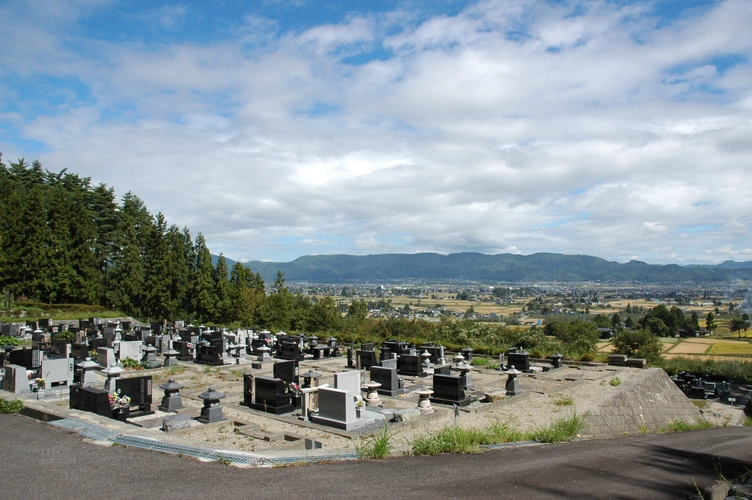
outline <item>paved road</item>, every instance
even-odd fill
[[[355,461],[281,468],[244,469],[129,448],[97,446],[84,442],[77,436],[23,416],[1,414],[0,419],[0,499],[46,499],[70,497],[119,499],[272,498],[276,500],[306,498],[463,498],[561,499],[670,499],[687,497],[718,479],[718,470],[729,476],[738,471],[752,468],[752,427],[721,428],[687,433],[655,435],[497,450],[477,455],[446,455],[435,457],[405,457],[376,461]]]

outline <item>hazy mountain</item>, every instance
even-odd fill
[[[623,264],[591,256],[544,253],[529,255],[462,253],[445,255],[433,253],[414,254],[387,254],[360,256],[340,255],[303,256],[291,262],[282,263],[254,261],[245,264],[255,272],[259,272],[266,282],[273,281],[278,270],[282,271],[287,281],[302,281],[324,283],[373,282],[390,282],[413,279],[418,280],[440,281],[463,280],[493,282],[571,282],[586,281],[664,283],[681,281],[704,282],[718,282],[736,279],[752,279],[752,262],[738,262],[729,261],[713,266],[650,265],[639,261],[632,261]]]

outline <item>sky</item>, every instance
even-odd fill
[[[619,262],[702,264],[752,260],[752,3],[748,0],[583,1],[317,0],[118,1],[114,0],[0,0],[0,148],[4,162],[37,159],[51,172],[68,171],[115,188],[119,200],[129,190],[142,199],[151,213],[163,212],[168,222],[204,235],[211,251],[234,260],[290,261],[302,255],[465,252],[531,254],[541,252],[592,255]]]

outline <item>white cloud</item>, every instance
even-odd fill
[[[99,39],[86,41],[69,33],[79,18],[60,13],[30,24],[15,9],[0,9],[21,24],[0,49],[0,72],[18,66],[23,79],[43,75],[76,80],[90,91],[88,96],[72,95],[50,111],[5,111],[0,118],[15,125],[24,138],[44,142],[49,150],[39,156],[50,170],[68,169],[141,196],[151,211],[163,211],[170,222],[205,234],[212,250],[234,259],[288,260],[306,253],[443,252],[465,251],[531,253],[542,251],[590,254],[621,260],[707,262],[742,256],[750,246],[750,168],[752,157],[752,67],[749,60],[752,42],[747,34],[752,8],[748,2],[724,1],[660,26],[650,15],[649,3],[624,6],[594,1],[573,6],[540,2],[480,2],[453,17],[438,15],[420,22],[403,12],[347,18],[303,30],[282,32],[274,20],[254,15],[239,19],[236,37],[212,42],[115,43]],[[164,27],[179,29],[191,10],[181,6],[154,14]],[[389,56],[356,65],[346,64],[347,58],[383,47]],[[725,54],[742,54],[735,66],[721,70],[714,59]],[[690,239],[675,229],[702,225],[715,227]],[[0,83],[0,100],[9,101],[15,90]],[[71,50],[71,44],[87,43],[88,51]],[[18,147],[0,142],[6,153]]]

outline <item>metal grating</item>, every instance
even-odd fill
[[[268,461],[260,457],[229,452],[220,452],[213,450],[165,442],[137,436],[121,435],[113,439],[116,444],[177,455],[189,456],[212,461],[229,461],[233,463],[252,465],[269,465]]]
[[[49,421],[47,424],[76,433],[82,437],[98,441],[110,441],[118,435],[118,432],[112,430],[97,426],[75,419],[66,418],[61,420]]]

